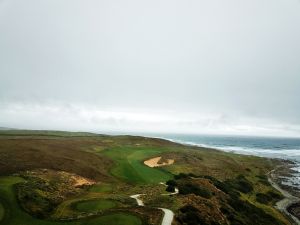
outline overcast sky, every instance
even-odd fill
[[[0,126],[33,129],[48,129],[81,130],[105,132],[110,131],[202,133],[291,136],[300,136],[300,0],[153,0],[149,1],[133,0],[0,0]]]

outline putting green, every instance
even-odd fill
[[[89,225],[111,225],[109,224],[118,225],[142,225],[142,221],[137,217],[129,214],[121,213],[114,213],[116,214],[112,214],[104,216],[91,220],[86,224]]]
[[[103,210],[107,209],[112,208],[116,205],[113,201],[109,200],[100,199],[98,200],[91,200],[83,201],[75,203],[75,207],[78,211],[85,212],[93,212],[101,210]]]

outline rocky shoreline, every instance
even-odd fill
[[[300,225],[300,187],[291,182],[291,180],[296,179],[300,176],[300,173],[294,169],[296,165],[294,161],[281,160],[280,165],[273,170],[269,172],[269,181],[273,187],[282,193],[285,198],[282,200],[276,203],[276,208],[277,208],[288,216],[294,224]]]

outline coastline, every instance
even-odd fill
[[[300,220],[294,215],[289,211],[289,207],[297,203],[299,203],[300,199],[300,198],[295,196],[283,187],[281,187],[279,182],[278,181],[278,174],[275,173],[281,168],[286,166],[288,165],[280,165],[275,168],[267,173],[269,183],[284,196],[284,198],[276,203],[275,207],[280,211],[286,215],[294,224],[300,225]]]
[[[276,202],[275,207],[285,215],[289,219],[292,224],[300,225],[300,191],[288,182],[286,180],[295,178],[294,174],[298,171],[295,170],[297,164],[299,169],[299,162],[296,161],[273,157],[261,156],[256,154],[252,154],[249,152],[241,152],[233,150],[218,148],[200,144],[167,138],[161,137],[155,137],[162,139],[172,142],[188,146],[192,146],[221,151],[234,154],[252,155],[254,156],[273,159],[281,162],[281,166],[280,164],[266,174],[268,178],[269,183],[271,184],[273,188],[280,192],[284,197],[281,201]],[[299,212],[298,217],[291,212],[291,208],[296,208]],[[283,181],[286,183],[283,186]],[[279,173],[279,168],[281,170]]]

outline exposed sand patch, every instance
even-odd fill
[[[161,157],[156,157],[145,161],[144,160],[144,164],[148,166],[149,167],[153,168],[154,167],[159,167],[173,164],[176,161],[173,159],[168,159],[165,161],[161,163],[158,162],[161,160]]]
[[[79,176],[75,175],[71,178],[73,178],[75,182],[74,185],[76,187],[77,187],[85,185],[92,185],[96,183],[95,181]]]

